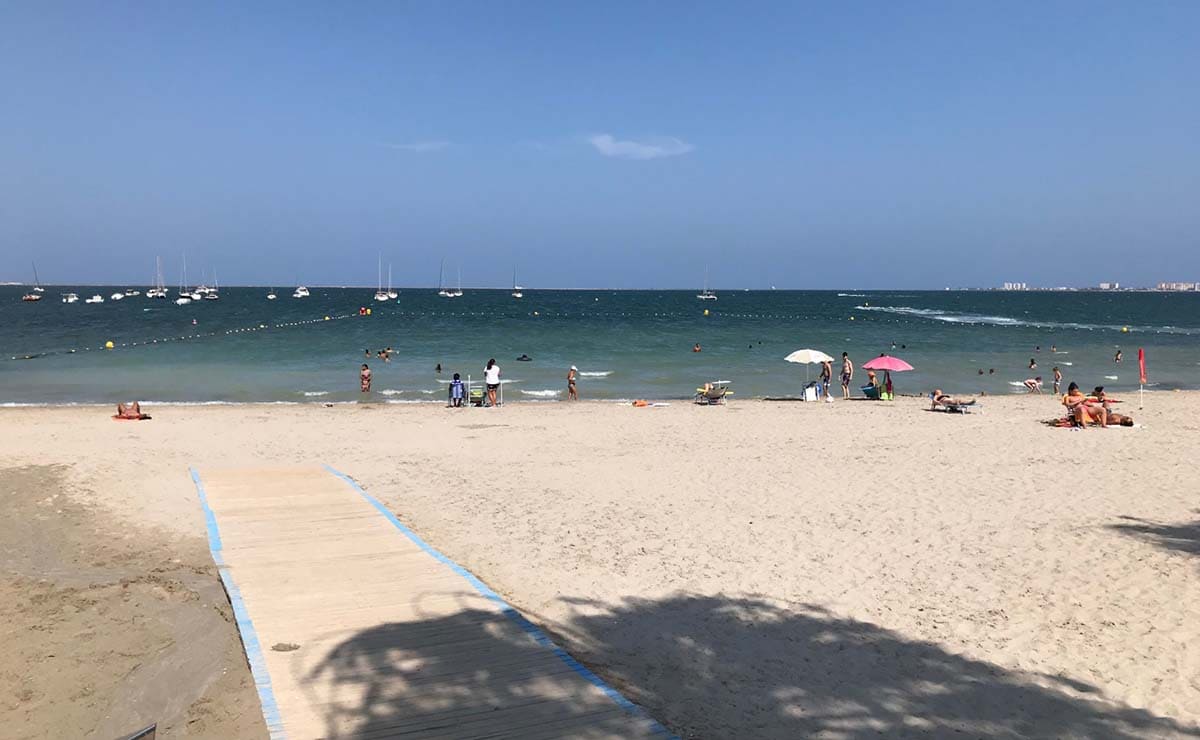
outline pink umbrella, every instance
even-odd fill
[[[909,371],[914,369],[910,364],[896,357],[886,355],[882,355],[865,362],[861,368],[868,369],[881,370],[898,372]]]

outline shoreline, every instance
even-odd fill
[[[337,400],[327,401],[318,396],[307,400],[262,400],[244,401],[210,400],[203,401],[157,400],[138,400],[142,405],[155,408],[239,407],[297,407],[302,408],[407,406],[452,408],[443,400],[405,399]],[[635,398],[587,398],[571,401],[561,398],[523,398],[505,401],[501,406],[550,405],[557,404],[590,406],[629,405],[638,400],[645,400],[651,403],[690,404],[694,395]],[[45,409],[104,408],[115,406],[116,401],[72,401],[68,402],[6,401],[0,403],[0,409]],[[1039,395],[1021,391],[999,394],[985,393],[964,393],[960,394],[994,402],[1001,399],[1056,399],[1060,396],[1048,390]],[[805,403],[801,396],[740,396],[729,400],[731,405],[750,403]],[[1200,394],[1200,389],[1180,388],[1167,389],[1147,388],[1144,392],[1147,398],[1180,394]],[[870,401],[874,404],[887,405],[888,401],[878,401],[857,394],[846,400],[836,395],[834,404],[827,404],[821,400],[813,405],[835,405],[847,401],[856,403]],[[898,393],[896,399],[928,400],[928,393]],[[1127,397],[1140,391],[1134,389],[1113,394]],[[463,409],[488,407],[462,406]]]

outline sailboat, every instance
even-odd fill
[[[36,265],[34,265],[35,287],[29,292],[22,296],[21,300],[25,302],[36,302],[41,300],[44,289],[40,285],[36,270]]]
[[[183,254],[182,261],[181,276],[178,296],[175,302],[178,305],[186,305],[191,303],[192,299],[192,294],[185,288],[186,282],[186,254]]]
[[[511,294],[512,297],[516,299],[523,299],[522,287],[517,284],[517,277],[516,268],[514,265],[513,276],[513,288]]]
[[[272,286],[269,290],[269,292],[266,296],[267,300],[276,300],[277,296]]]
[[[458,265],[457,270],[458,277],[457,282],[457,287],[453,293],[453,297],[459,297],[463,296],[463,292],[461,286],[461,261]]]
[[[444,287],[444,264],[445,260],[443,256],[441,263],[439,274],[439,287],[438,296],[448,298],[452,298],[456,297],[455,293],[449,290]]]
[[[155,287],[147,290],[145,294],[148,299],[165,299],[169,293],[165,288],[160,257],[156,257]]]
[[[203,295],[204,300],[219,300],[219,283],[214,269],[213,273],[214,287],[208,289]]]
[[[380,254],[378,260],[377,283],[377,290],[374,295],[374,300],[377,301],[384,302],[388,301],[390,297],[388,293],[383,290],[382,285],[382,259]]]
[[[706,264],[705,273],[704,287],[701,293],[696,296],[698,299],[705,300],[717,300],[718,296],[708,288],[708,268]]]
[[[388,287],[387,294],[389,298],[394,300],[398,298],[398,291],[395,291],[392,287],[392,266],[389,262]]]

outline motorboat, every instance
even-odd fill
[[[77,294],[73,293],[66,293],[61,295],[61,299],[62,303],[70,304],[78,302],[79,298]]]
[[[36,302],[42,300],[42,294],[35,292],[30,292],[22,296],[21,300],[25,302]]]
[[[122,300],[125,296],[125,294],[120,292],[114,292],[110,297],[111,300],[116,301]]]
[[[130,290],[126,290],[123,294],[127,297],[135,297],[141,295],[141,291],[134,289]]]
[[[189,296],[182,295],[175,300],[175,305],[185,305],[189,304],[193,301]]]
[[[105,299],[101,295],[97,294],[89,298],[85,299],[84,303],[93,304],[99,304],[104,303]]]
[[[306,298],[310,296],[310,292],[308,288],[304,286],[299,286],[293,291],[292,297],[296,299]]]

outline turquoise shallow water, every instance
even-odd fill
[[[60,303],[59,292],[109,296],[116,288],[54,286],[35,304],[20,303],[21,287],[0,287],[0,403],[88,403],[130,399],[188,402],[300,402],[361,401],[356,375],[365,349],[394,348],[393,361],[367,360],[376,376],[371,400],[394,402],[442,402],[451,372],[479,377],[489,356],[503,367],[506,401],[550,401],[565,397],[565,373],[572,363],[582,370],[579,387],[584,399],[684,398],[703,380],[730,379],[740,398],[800,393],[806,370],[781,359],[795,348],[812,347],[836,356],[847,350],[858,365],[883,351],[906,359],[916,370],[893,377],[899,392],[924,392],[936,385],[958,393],[1012,393],[1023,379],[1039,373],[1049,382],[1051,366],[1060,365],[1067,381],[1119,391],[1137,387],[1136,348],[1146,348],[1151,388],[1200,388],[1200,293],[811,292],[807,291],[720,292],[719,301],[698,301],[693,291],[527,291],[524,300],[511,299],[507,291],[468,290],[460,299],[439,298],[432,289],[403,289],[397,302],[373,303],[371,289],[313,288],[310,299],[292,300],[290,288],[278,290],[279,300],[266,301],[266,288],[225,288],[221,300],[181,306],[140,296],[98,305]],[[372,316],[357,317],[359,306],[371,306]],[[1117,348],[1124,351],[1124,363],[1112,361]],[[533,362],[515,362],[524,352]],[[111,339],[116,350],[100,349]],[[690,352],[697,341],[704,352]]]

